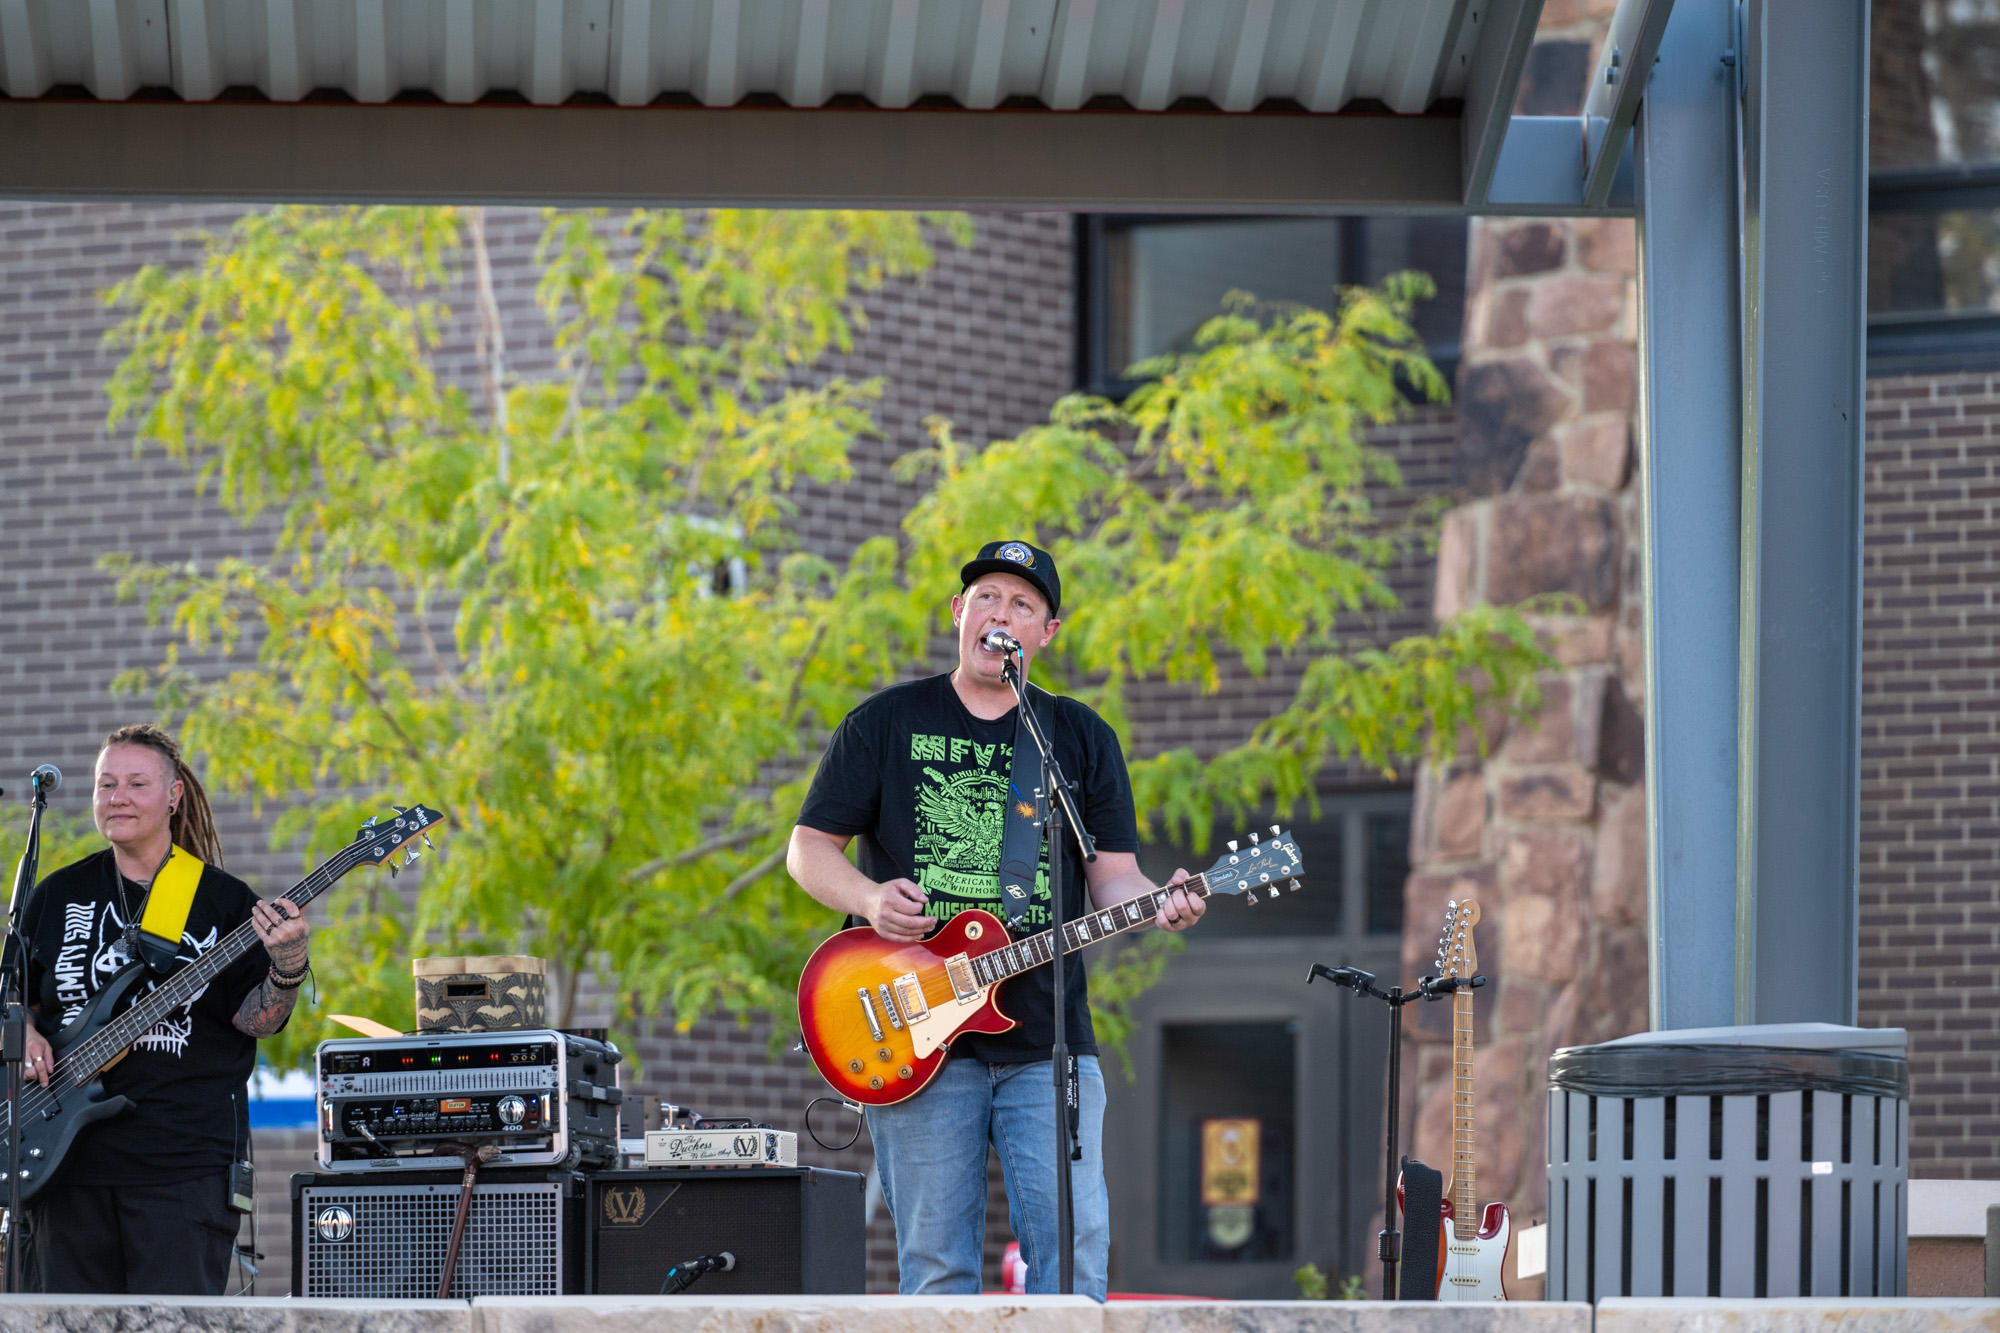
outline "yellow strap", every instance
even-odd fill
[[[204,863],[175,844],[166,863],[155,877],[141,923],[141,931],[177,946],[181,941],[196,891],[205,868]]]

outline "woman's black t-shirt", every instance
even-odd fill
[[[858,706],[838,727],[813,781],[797,823],[835,836],[859,838],[857,867],[873,881],[909,878],[926,891],[928,914],[943,920],[974,906],[1003,918],[998,873],[1016,720],[1013,710],[995,721],[978,719],[965,708],[947,674],[889,687]],[[1081,814],[1100,852],[1136,852],[1139,847],[1132,794],[1121,750],[1112,729],[1085,704],[1037,692],[1036,705],[1066,775],[1077,785]],[[1053,1038],[1053,973],[1044,965],[1001,983],[998,1006],[1019,1025],[1005,1034],[964,1034],[952,1042],[952,1051],[991,1063],[1024,1063],[1047,1059]],[[1065,1040],[1074,1054],[1095,1054],[1083,958],[1073,953],[1066,958]],[[1084,866],[1073,840],[1064,836],[1065,921],[1087,911]],[[1029,932],[1045,930],[1051,921],[1046,844],[1026,920]]]
[[[224,1169],[247,1140],[247,1082],[256,1058],[256,1042],[231,1022],[246,997],[263,981],[270,963],[261,943],[253,946],[189,1003],[174,1010],[135,1043],[127,1056],[102,1075],[107,1094],[133,1100],[125,1112],[83,1128],[64,1160],[62,1182],[92,1186],[159,1185],[194,1179]],[[28,953],[27,996],[44,1036],[67,1024],[130,960],[123,937],[128,914],[142,911],[145,889],[119,876],[110,848],[49,874],[39,883],[23,916],[22,932]],[[200,957],[247,920],[257,897],[244,882],[211,865],[202,874],[176,956],[182,964]],[[153,987],[143,985],[135,1002]]]

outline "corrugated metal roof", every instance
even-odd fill
[[[82,88],[100,100],[124,100],[145,89],[167,89],[189,102],[211,101],[231,89],[254,89],[277,103],[335,89],[364,104],[421,94],[460,105],[507,93],[544,106],[591,94],[628,107],[684,98],[714,108],[772,96],[796,108],[856,97],[886,109],[943,99],[973,110],[1032,102],[1060,111],[1116,96],[1137,110],[1162,110],[1190,98],[1240,113],[1280,98],[1313,112],[1336,112],[1357,99],[1375,99],[1399,113],[1422,113],[1439,99],[1462,96],[1489,0],[0,0],[0,93],[30,99],[64,87]]]

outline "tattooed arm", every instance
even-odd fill
[[[251,912],[252,925],[264,945],[274,972],[291,977],[303,973],[307,965],[309,928],[298,905],[282,898],[256,903]],[[297,996],[297,985],[281,986],[269,972],[260,985],[246,997],[232,1021],[238,1030],[259,1040],[275,1035],[289,1018]]]

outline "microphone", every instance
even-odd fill
[[[36,789],[52,793],[60,788],[62,781],[61,771],[54,764],[43,764],[32,771],[31,780]]]
[[[984,636],[983,643],[992,651],[1009,654],[1018,654],[1023,650],[1020,642],[1004,630],[994,629]]]
[[[678,1294],[687,1290],[701,1276],[712,1271],[731,1271],[735,1266],[735,1257],[732,1252],[725,1251],[712,1255],[703,1255],[676,1265],[669,1269],[660,1289],[659,1295]]]

